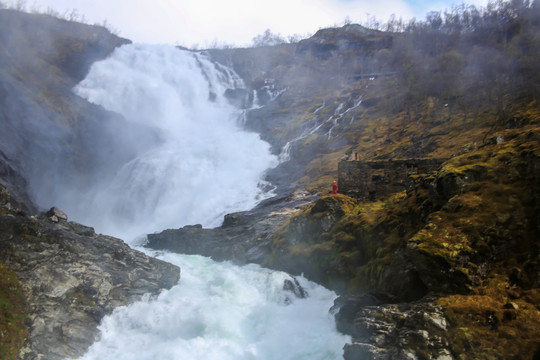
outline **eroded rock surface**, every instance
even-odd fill
[[[2,186],[0,208],[0,260],[17,275],[22,284],[27,303],[29,335],[20,355],[22,359],[63,359],[81,356],[98,335],[97,327],[103,317],[116,307],[128,304],[139,299],[145,293],[156,294],[162,289],[169,288],[178,283],[181,271],[177,266],[152,258],[132,249],[120,239],[97,234],[90,228],[58,217],[45,214],[29,215],[11,205],[9,193]],[[63,213],[57,209],[56,214]]]
[[[253,210],[225,215],[222,226],[211,229],[204,228],[200,225],[189,225],[179,229],[168,229],[156,234],[149,234],[147,247],[158,250],[165,250],[186,254],[196,254],[210,257],[217,261],[230,260],[238,264],[255,263],[265,266],[269,266],[274,232],[300,207],[314,198],[299,190],[293,194],[270,199],[262,203]]]
[[[348,297],[337,301],[342,303],[340,311],[336,314],[337,326],[340,331],[353,334],[353,341],[344,347],[344,360],[362,359],[369,360],[433,359],[448,360],[454,359],[447,336],[448,322],[441,307],[436,305],[433,298],[427,297],[421,301],[407,303],[391,304],[385,303],[392,298],[382,294],[363,294],[365,295]]]

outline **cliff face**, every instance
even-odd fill
[[[92,63],[104,58],[117,47],[130,41],[114,36],[102,27],[85,25],[61,20],[45,15],[27,14],[9,10],[0,10],[0,98],[1,118],[3,130],[0,134],[0,153],[3,160],[26,180],[28,193],[39,204],[51,202],[63,189],[56,184],[77,183],[83,186],[101,176],[102,170],[114,169],[131,157],[137,149],[132,145],[117,147],[117,133],[121,131],[131,133],[139,139],[141,149],[155,140],[155,133],[144,127],[127,127],[123,118],[85,101],[73,93],[72,89],[75,84],[84,78]],[[44,177],[52,181],[43,181]]]
[[[540,128],[533,127],[523,131],[508,131],[501,134],[505,141],[449,159],[432,175],[417,177],[411,189],[385,200],[370,203],[358,202],[343,195],[331,195],[322,198],[289,220],[275,235],[271,265],[297,273],[302,273],[344,293],[355,294],[337,301],[342,306],[337,314],[338,328],[354,336],[353,344],[346,348],[346,358],[405,358],[410,354],[436,359],[441,356],[511,358],[518,352],[523,359],[533,359],[540,349],[537,331],[540,326],[540,315],[538,311],[540,276],[540,227],[539,197],[540,193]]]
[[[372,85],[369,78],[357,81],[355,74],[376,71],[365,67],[365,60],[372,57],[378,52],[391,46],[394,35],[366,29],[358,25],[349,25],[339,29],[323,29],[310,38],[295,44],[286,44],[270,47],[208,51],[213,58],[233,68],[244,80],[248,89],[248,104],[254,103],[257,107],[247,113],[245,125],[247,129],[260,133],[262,138],[270,143],[274,152],[290,159],[268,174],[270,180],[287,188],[292,183],[299,182],[311,191],[320,192],[335,178],[338,160],[345,152],[350,150],[353,144],[350,137],[365,126],[363,116],[366,108],[360,106],[366,95],[366,88]]]
[[[133,250],[119,239],[97,234],[91,228],[68,221],[60,211],[30,216],[15,207],[8,192],[1,186],[0,211],[0,261],[15,274],[20,282],[25,305],[25,321],[13,326],[9,331],[26,333],[24,346],[19,354],[15,352],[13,358],[33,359],[37,358],[62,359],[81,356],[94,341],[98,334],[97,327],[104,316],[112,312],[115,307],[126,305],[141,298],[146,293],[157,294],[161,289],[173,287],[179,281],[180,271],[176,266],[151,258],[140,252]]]

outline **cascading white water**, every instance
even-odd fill
[[[250,209],[267,195],[261,188],[262,176],[265,170],[278,164],[276,158],[270,154],[269,147],[257,134],[242,131],[237,122],[241,112],[232,106],[223,95],[226,89],[241,86],[241,80],[231,70],[213,63],[201,54],[181,50],[170,46],[128,45],[117,49],[109,59],[95,64],[85,80],[76,87],[76,93],[92,102],[123,115],[129,121],[150,125],[158,130],[161,138],[159,145],[141,154],[118,170],[110,183],[97,183],[87,190],[85,201],[66,202],[61,204],[73,218],[96,227],[96,230],[123,238],[128,241],[137,236],[169,228],[177,228],[187,224],[201,224],[207,227],[218,226],[226,213]]]
[[[77,221],[95,226],[96,230],[121,237],[136,247],[135,237],[146,233],[198,223],[208,226],[218,225],[225,213],[250,208],[268,194],[260,189],[261,177],[265,170],[277,164],[277,159],[270,154],[268,145],[255,134],[242,131],[237,123],[240,113],[222,97],[227,88],[240,86],[241,80],[230,70],[214,64],[201,55],[165,46],[130,45],[117,49],[110,58],[93,66],[88,76],[75,90],[79,95],[108,109],[121,113],[130,121],[149,124],[160,131],[161,142],[149,151],[141,151],[137,157],[120,168],[110,183],[97,183],[86,191],[86,200],[63,204],[63,208]],[[343,345],[350,339],[335,330],[334,320],[328,312],[335,297],[334,293],[302,278],[298,280],[310,295],[306,298],[298,298],[283,287],[285,279],[291,279],[290,275],[251,265],[239,267],[227,262],[219,263],[203,257],[153,252],[140,247],[150,255],[181,266],[182,277],[178,285],[154,298],[144,300],[116,310],[104,319],[100,327],[101,337],[81,359],[88,360],[116,359],[142,360],[255,359],[260,360],[341,359]]]
[[[336,360],[342,358],[343,346],[350,338],[335,331],[334,319],[328,311],[336,294],[302,278],[297,279],[308,293],[308,298],[297,298],[292,292],[283,290],[283,281],[290,278],[288,274],[273,271],[254,265],[240,267],[227,263],[216,263],[204,257],[169,254],[157,256],[182,267],[182,278],[179,285],[162,293],[155,299],[147,299],[127,307],[118,308],[100,324],[101,340],[93,345],[81,360],[100,360],[104,359],[127,360],[304,360]]]

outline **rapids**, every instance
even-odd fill
[[[178,286],[162,293],[155,299],[146,299],[130,306],[116,309],[111,316],[106,317],[100,327],[102,340],[95,343],[81,360],[100,360],[104,359],[127,360],[256,360],[326,360],[342,358],[342,348],[349,338],[336,332],[333,316],[328,313],[336,294],[316,284],[300,277],[299,282],[308,293],[308,298],[298,298],[290,291],[283,290],[283,281],[291,278],[288,274],[265,269],[256,265],[236,266],[227,262],[219,263],[203,257],[164,253],[157,257],[182,267],[182,277]]]

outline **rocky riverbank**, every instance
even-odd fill
[[[0,9],[0,102],[2,130],[0,134],[0,267],[2,284],[8,286],[0,294],[0,359],[61,359],[80,357],[99,335],[97,327],[103,317],[115,308],[139,300],[143,294],[155,294],[179,282],[180,268],[152,258],[132,249],[121,240],[96,233],[92,228],[69,221],[66,215],[57,209],[42,213],[30,199],[62,190],[51,186],[44,192],[38,192],[39,186],[52,179],[67,178],[74,167],[85,172],[86,181],[90,180],[96,165],[108,164],[113,167],[130,156],[129,152],[112,151],[113,138],[123,119],[77,97],[71,88],[85,76],[92,63],[105,57],[117,47],[130,41],[113,35],[103,27],[80,24],[43,15]],[[98,151],[109,148],[107,156]]]
[[[180,275],[180,268],[153,258],[132,249],[120,239],[94,233],[92,228],[69,221],[64,213],[57,209],[44,213],[30,214],[18,208],[5,187],[0,186],[0,262],[14,272],[20,281],[25,300],[27,336],[19,357],[23,359],[63,359],[81,356],[98,335],[97,327],[104,316],[112,312],[116,307],[126,305],[141,298],[143,294],[155,294],[178,283]]]
[[[158,233],[148,234],[148,241],[145,246],[158,250],[164,249],[182,254],[196,254],[210,257],[217,261],[230,260],[238,264],[255,263],[265,266],[269,266],[273,243],[273,237],[276,230],[301,207],[313,201],[318,196],[312,196],[304,191],[297,191],[288,195],[284,194],[264,201],[255,208],[249,211],[227,214],[222,225],[216,228],[204,228],[200,225],[188,225],[178,229],[168,229]]]

